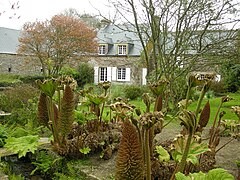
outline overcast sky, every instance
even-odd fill
[[[87,13],[94,15],[99,13],[96,9],[98,9],[105,14],[109,14],[110,10],[106,5],[108,4],[108,0],[0,0],[0,13],[2,13],[0,16],[0,27],[6,27],[16,29],[21,29],[22,25],[26,22],[33,22],[37,20],[43,21],[52,17],[52,16],[60,13],[67,9],[72,8],[76,9],[80,14]],[[11,10],[11,4],[18,1],[19,1],[19,9],[15,10]]]

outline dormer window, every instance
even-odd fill
[[[127,55],[127,45],[118,45],[118,55]]]
[[[107,45],[103,44],[105,45],[99,45],[99,55],[106,55],[107,51]]]

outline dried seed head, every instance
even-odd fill
[[[154,95],[158,96],[161,95],[164,90],[169,83],[170,82],[165,79],[162,79],[155,83],[151,83],[149,86],[150,90],[152,91]]]
[[[105,82],[99,82],[101,83],[97,84],[105,90],[107,90],[111,87],[111,83],[108,81],[103,81]]]
[[[140,116],[140,120],[139,121],[142,126],[148,129],[149,128],[150,128],[155,124],[160,121],[163,121],[163,117],[164,117],[163,113],[160,111],[154,111],[156,112],[151,113],[153,112],[148,112],[143,115]]]

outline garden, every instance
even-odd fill
[[[185,96],[182,100],[175,104],[168,99],[169,95],[167,90],[169,82],[164,79],[151,83],[147,86],[123,85],[112,84],[108,82],[103,82],[96,85],[79,81],[77,76],[68,76],[69,72],[65,71],[62,75],[56,78],[48,78],[11,75],[1,75],[0,108],[1,113],[0,136],[0,179],[7,179],[114,179],[118,180],[161,179],[240,179],[240,105],[240,92],[231,93],[224,91],[220,91],[221,83],[214,82],[215,74],[206,74],[204,78],[200,78],[199,74],[189,74],[186,81]]]

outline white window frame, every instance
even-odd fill
[[[107,53],[107,45],[105,44],[100,44],[98,48],[98,54],[101,55],[106,55]]]
[[[126,81],[126,68],[119,67],[118,69],[117,67],[117,81]]]
[[[99,67],[99,82],[102,82],[107,81],[107,67]]]
[[[118,55],[127,55],[127,45],[125,44],[122,44],[118,45]]]

